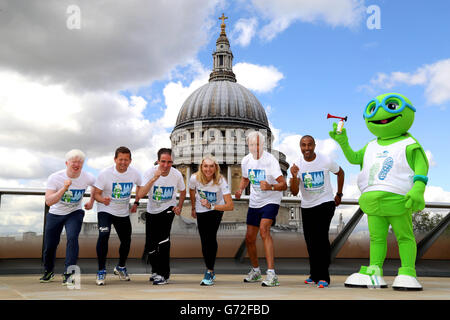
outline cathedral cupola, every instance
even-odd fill
[[[225,31],[226,26],[224,20],[228,18],[223,15],[218,19],[222,20],[221,27],[221,32],[219,37],[216,42],[216,49],[213,55],[213,69],[210,75],[209,81],[221,81],[226,80],[236,82],[236,77],[232,70],[233,55],[230,49],[230,45]]]

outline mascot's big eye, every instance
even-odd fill
[[[373,103],[369,105],[367,109],[368,110],[368,114],[373,114],[376,108],[376,104],[374,103]]]
[[[387,105],[388,109],[393,110],[397,110],[399,108],[399,104],[395,102],[389,102]]]

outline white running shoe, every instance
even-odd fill
[[[262,282],[262,286],[272,287],[280,285],[278,279],[277,274],[276,276],[275,272],[267,272],[266,279]]]
[[[262,280],[261,271],[256,271],[252,268],[251,267],[250,271],[247,276],[243,281],[246,282],[257,282]]]
[[[100,286],[101,285],[105,285],[106,271],[107,270],[100,270],[97,272],[96,283],[96,284]]]
[[[119,276],[119,279],[122,280],[126,281],[130,281],[130,278],[127,271],[126,267],[124,267],[116,266],[114,269],[114,274]]]

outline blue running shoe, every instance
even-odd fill
[[[119,279],[122,280],[126,281],[130,281],[130,278],[127,271],[126,267],[124,267],[116,266],[114,269],[114,274],[119,276]]]
[[[214,285],[215,275],[215,273],[213,272],[206,271],[203,279],[200,284],[200,285],[205,286],[209,286]]]
[[[321,280],[318,282],[318,288],[325,288],[329,286],[328,282]]]
[[[100,270],[97,272],[96,283],[98,285],[105,285],[106,271],[107,270]]]
[[[303,282],[306,284],[311,284],[312,285],[317,283],[310,278],[308,278]]]

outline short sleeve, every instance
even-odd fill
[[[103,178],[104,176],[103,172],[102,174],[101,172],[95,181],[94,186],[94,187],[100,190],[103,190],[105,186],[105,183]]]
[[[241,164],[242,176],[244,178],[248,178],[247,162],[247,158],[245,157],[244,157]]]
[[[189,182],[189,187],[191,190],[195,190],[197,187],[197,183],[196,174],[192,174],[194,175],[191,175]]]
[[[54,174],[53,174],[49,176],[47,180],[46,189],[50,190],[54,190],[56,191],[58,190],[57,183],[56,179]]]
[[[177,186],[178,191],[184,191],[186,189],[184,181],[183,176],[180,172],[179,174]]]
[[[94,186],[96,179],[94,175],[90,173],[88,173],[87,185],[90,186]]]
[[[135,177],[136,175],[135,179],[136,177],[135,182],[136,186],[143,186],[143,182],[142,184],[143,180],[142,177],[139,171],[135,170]]]
[[[220,185],[221,191],[223,195],[228,194],[230,194],[231,193],[227,182],[224,178],[221,179],[221,183]]]
[[[281,169],[279,163],[274,156],[273,158],[272,156],[271,165],[271,175],[276,179],[282,175]]]
[[[145,185],[153,178],[154,174],[154,170],[152,167],[151,169],[147,170],[144,174],[142,178],[142,185]]]
[[[334,161],[330,159],[328,161],[328,167],[329,171],[335,174],[337,174],[339,172],[339,168],[340,168],[338,164]]]

